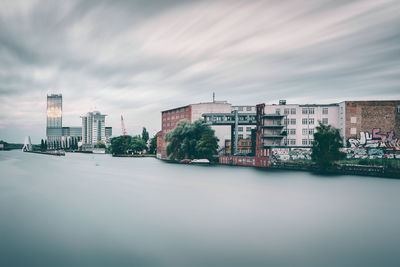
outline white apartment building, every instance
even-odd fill
[[[265,104],[265,114],[272,114],[283,115],[280,119],[283,126],[282,129],[276,128],[269,134],[274,140],[274,145],[289,146],[296,146],[301,147],[308,146],[312,146],[315,129],[319,124],[321,122],[327,125],[331,125],[336,128],[339,128],[339,104],[286,104],[286,101],[280,101],[279,105],[272,104],[272,105]],[[280,138],[276,136],[283,136]]]
[[[82,118],[82,144],[86,146],[87,147],[93,147],[99,141],[106,142],[105,123],[105,116],[108,116],[103,114],[102,114],[98,111],[92,111],[94,112],[89,112],[84,116],[80,117]]]

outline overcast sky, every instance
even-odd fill
[[[280,99],[285,99],[290,103],[328,103],[353,99],[400,99],[400,0],[347,1],[325,1],[319,0],[291,1],[218,1],[138,0],[82,1],[0,0],[0,140],[23,143],[25,135],[30,135],[34,144],[45,138],[47,93],[63,93],[63,126],[80,126],[80,115],[95,109],[107,114],[106,124],[113,127],[113,134],[120,134],[120,115],[123,114],[129,134],[138,134],[145,125],[152,134],[160,129],[160,111],[177,106],[212,100],[212,92],[216,92],[217,100],[227,100],[233,104],[275,103]]]

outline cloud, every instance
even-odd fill
[[[210,100],[213,92],[217,92],[217,98],[227,100],[234,104],[255,104],[263,102],[275,102],[279,99],[302,103],[326,103],[351,99],[399,99],[400,71],[400,2],[395,0],[359,1],[239,1],[231,0],[209,1],[122,1],[48,1],[44,0],[30,1],[5,0],[0,3],[0,113],[0,139],[21,143],[25,135],[31,135],[34,142],[44,138],[46,93],[63,93],[63,124],[72,126],[81,124],[79,116],[95,108],[108,115],[107,124],[114,127],[114,133],[119,133],[120,115],[124,114],[128,130],[132,134],[140,133],[142,124],[154,134],[160,127],[160,110]]]

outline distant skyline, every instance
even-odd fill
[[[152,135],[160,128],[160,111],[192,103],[212,101],[212,92],[216,93],[216,100],[226,100],[234,105],[253,105],[264,102],[277,103],[279,99],[286,99],[288,103],[331,103],[345,100],[400,99],[400,0],[348,1],[249,1],[219,0],[211,1],[147,0],[83,1],[1,0],[0,5],[0,112],[0,139],[10,142],[23,143],[25,136],[30,135],[33,143],[39,143],[46,134],[46,94],[57,93],[63,94],[63,126],[81,126],[80,116],[94,110],[107,114],[106,125],[112,126],[114,136],[120,133],[120,115],[123,114],[128,134],[140,134],[144,125]]]

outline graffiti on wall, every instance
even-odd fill
[[[373,128],[372,133],[366,132],[360,132],[360,138],[349,138],[348,141],[349,146],[353,148],[358,148],[363,147],[367,148],[390,147],[400,148],[400,140],[399,138],[395,138],[395,134],[394,131],[391,131],[385,134],[384,134],[380,132],[380,128]]]
[[[290,160],[307,159],[311,159],[311,148],[273,148],[271,152],[272,154],[271,160],[276,162],[277,161],[286,161]]]
[[[376,159],[381,158],[396,159],[400,159],[400,149],[392,147],[393,148],[383,147],[378,147],[374,148],[368,147],[361,147],[359,148],[355,147],[353,148],[344,148],[343,147],[342,152],[346,153],[346,158],[351,159]]]

